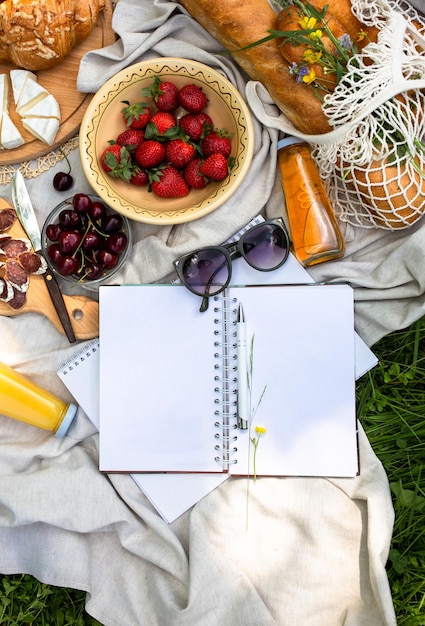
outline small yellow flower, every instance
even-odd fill
[[[264,427],[259,426],[255,426],[255,432],[260,433],[258,434],[262,434],[266,433],[266,428]]]
[[[316,18],[312,17],[305,16],[298,22],[302,29],[311,29],[315,27],[317,20]]]
[[[313,68],[310,68],[310,71],[302,77],[302,81],[306,84],[310,84],[314,81],[316,77],[316,73]]]
[[[321,39],[323,35],[323,34],[322,30],[318,29],[309,34],[309,39],[313,41],[317,41]]]
[[[356,41],[358,42],[362,41],[367,37],[367,33],[364,30],[360,30],[356,37]]]
[[[311,49],[306,49],[303,55],[303,61],[307,62],[308,64],[312,64],[316,63],[321,59],[322,55],[322,51],[315,51]]]

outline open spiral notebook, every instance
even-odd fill
[[[199,313],[200,300],[181,285],[145,285],[101,286],[99,293],[100,321],[100,368],[99,373],[100,413],[99,469],[106,472],[227,472],[234,476],[253,475],[253,451],[251,442],[256,426],[266,429],[257,452],[257,476],[322,476],[353,477],[358,471],[355,400],[355,378],[353,290],[345,284],[231,286],[212,300],[207,311]],[[246,430],[236,428],[237,377],[236,342],[236,310],[238,302],[243,302],[252,374],[250,427]],[[118,319],[120,331],[116,332]]]

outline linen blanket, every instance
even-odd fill
[[[87,590],[87,611],[107,626],[216,626],[301,626],[376,626],[396,624],[385,568],[392,532],[393,512],[386,474],[360,428],[361,475],[354,479],[259,479],[250,487],[248,525],[246,529],[246,479],[230,479],[169,526],[161,519],[129,475],[103,475],[98,472],[98,435],[81,408],[68,435],[61,441],[42,431],[0,416],[0,573],[30,573],[43,582]],[[415,226],[399,233],[344,227],[348,250],[343,260],[317,266],[309,271],[315,280],[349,280],[354,287],[356,329],[369,346],[390,331],[409,325],[425,311],[425,222]],[[170,273],[173,259],[196,246],[224,241],[260,211],[269,217],[283,214],[283,199],[276,173],[276,147],[279,131],[254,118],[255,148],[251,170],[234,197],[218,210],[199,220],[174,227],[133,224],[134,244],[132,256],[118,278],[123,282],[158,282]],[[244,93],[250,82],[229,57],[217,54],[222,47],[175,2],[167,0],[118,0],[113,24],[119,40],[109,48],[89,53],[81,63],[78,86],[81,91],[94,92],[114,73],[137,61],[158,56],[177,56],[195,59],[219,69]],[[55,372],[76,349],[40,315],[29,314],[12,318],[0,317],[0,359],[65,399],[72,399]],[[52,190],[51,179],[64,165],[58,164],[50,171],[27,182],[41,221],[64,196]],[[70,156],[76,191],[89,191],[76,149]],[[269,115],[280,115],[264,93],[264,107]],[[10,187],[0,189],[1,196],[11,200]]]

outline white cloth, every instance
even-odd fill
[[[97,434],[81,409],[66,439],[59,441],[47,433],[1,416],[0,467],[0,571],[6,574],[28,572],[44,582],[87,590],[87,611],[107,626],[196,626],[295,626],[379,626],[396,624],[385,568],[393,525],[393,512],[386,474],[360,428],[361,475],[355,479],[261,479],[251,485],[246,529],[246,479],[228,480],[170,526],[163,522],[128,475],[102,476],[97,469]],[[356,229],[346,231],[347,253],[343,260],[318,266],[310,271],[316,280],[350,279],[356,291],[356,328],[369,345],[391,330],[405,326],[424,314],[424,223],[400,234]],[[282,215],[283,197],[275,176],[277,131],[254,120],[256,147],[251,169],[236,195],[215,212],[195,222],[173,227],[134,224],[134,251],[120,278],[124,281],[157,281],[170,272],[172,259],[188,249],[226,239],[263,208],[268,216]],[[114,15],[114,27],[121,39],[109,48],[89,53],[80,65],[79,89],[94,92],[107,78],[126,65],[154,56],[184,56],[221,68],[242,93],[247,79],[228,57],[213,54],[222,48],[174,2],[163,0],[119,0]],[[76,350],[41,315],[29,314],[12,318],[0,317],[0,359],[65,399],[72,399],[55,373],[60,364]],[[63,196],[51,189],[51,179],[61,164],[28,184],[41,221]],[[81,169],[77,150],[71,156],[76,191],[90,191]],[[279,115],[264,93],[265,108],[272,115]],[[10,200],[10,188],[3,188],[1,195]]]

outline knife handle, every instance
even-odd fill
[[[48,267],[43,276],[45,283],[54,306],[66,335],[70,343],[75,343],[76,338],[67,309],[65,305],[64,299],[56,278]]]

